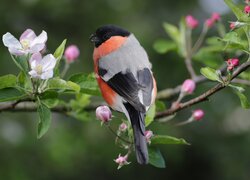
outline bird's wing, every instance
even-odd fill
[[[112,89],[122,97],[129,103],[137,110],[141,112],[145,112],[146,111],[146,107],[150,106],[152,97],[153,83],[152,73],[151,73],[150,69],[146,68],[143,69],[138,71],[136,75],[129,71],[124,72],[126,73],[120,72],[116,74],[108,80],[106,82]],[[107,72],[107,70],[100,68],[99,69],[99,74],[102,78]]]

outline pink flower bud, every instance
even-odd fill
[[[205,21],[205,25],[209,28],[211,28],[214,24],[214,20],[210,18],[211,19],[208,19]]]
[[[74,62],[79,56],[80,52],[78,47],[75,45],[71,45],[67,47],[64,54],[65,57],[68,64],[69,63]]]
[[[231,22],[229,27],[231,28],[229,29],[233,29],[232,30],[236,27],[235,22]]]
[[[128,127],[126,123],[122,122],[124,123],[121,123],[119,127],[119,131],[124,132],[126,131]]]
[[[237,21],[235,22],[230,22],[230,29],[240,28],[241,27],[247,25],[246,23]]]
[[[118,168],[119,170],[122,166],[127,165],[130,163],[128,161],[127,163],[128,155],[122,156],[119,154],[118,159],[117,157],[114,161],[119,165]]]
[[[249,4],[250,0],[245,0],[245,3],[248,4]]]
[[[233,59],[228,59],[227,62],[228,67],[226,68],[230,71],[232,70],[239,65],[239,59],[235,58]]]
[[[250,6],[248,5],[246,5],[244,9],[244,12],[249,15],[250,11]]]
[[[195,82],[191,79],[188,79],[184,81],[181,88],[181,92],[189,94],[192,94],[196,87],[196,86]]]
[[[185,22],[186,20],[186,24],[189,28],[193,29],[197,27],[199,23],[198,20],[193,17],[194,16],[189,15],[187,17],[186,15]]]
[[[197,121],[201,120],[204,116],[205,114],[203,110],[202,109],[198,109],[194,111],[192,115],[195,120]]]
[[[239,59],[235,59],[237,58],[233,59],[232,60],[232,64],[235,68],[236,67],[239,65]]]
[[[110,111],[109,107],[105,106],[100,106],[96,108],[96,115],[97,119],[101,120],[104,124],[105,123],[111,121],[112,116],[111,109]]]
[[[211,19],[216,22],[217,20],[218,22],[221,18],[220,14],[215,12],[215,13],[212,14]]]
[[[151,141],[152,135],[153,137],[153,132],[151,130],[147,130],[146,132],[145,130],[145,137],[147,142],[150,143]]]

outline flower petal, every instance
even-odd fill
[[[29,70],[29,76],[30,74],[32,78],[39,78],[40,77],[35,70],[31,70],[30,72]]]
[[[34,53],[29,60],[30,66],[31,64],[31,69],[35,69],[38,64],[41,64],[42,56],[40,53]]]
[[[55,66],[57,61],[56,61],[55,57],[51,54],[46,55],[42,60],[41,63],[43,67],[43,71],[48,71],[54,69]]]
[[[33,30],[29,29],[28,29],[24,31],[20,37],[20,41],[25,40],[33,41],[37,36],[36,35]]]
[[[9,47],[8,49],[10,53],[17,56],[21,56],[25,54],[27,53],[25,51],[21,49],[17,49],[12,47]]]
[[[34,39],[31,43],[31,49],[34,45],[39,44],[45,44],[47,40],[47,33],[44,31],[42,31],[42,33]]]
[[[7,32],[7,33],[3,35],[2,40],[5,46],[7,47],[11,47],[13,49],[22,49],[22,47],[20,43],[11,33]]]
[[[30,51],[31,55],[33,53],[35,53],[39,52],[45,48],[45,44],[36,44],[33,46],[31,46]]]
[[[53,70],[48,70],[50,71],[47,71],[43,73],[42,74],[40,78],[44,80],[48,79],[53,77]]]

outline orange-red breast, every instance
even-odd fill
[[[95,33],[91,35],[90,39],[95,45],[93,56],[94,62],[94,70],[96,74],[98,83],[103,97],[110,107],[117,111],[124,113],[132,125],[134,136],[134,141],[137,160],[140,164],[148,164],[148,155],[147,144],[144,133],[145,133],[145,114],[154,101],[156,94],[156,84],[151,69],[151,64],[148,59],[147,53],[132,33],[117,26],[111,25],[106,25],[97,29]]]

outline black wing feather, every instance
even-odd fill
[[[133,74],[129,71],[125,73],[120,72],[115,75],[107,81],[107,83],[110,87],[127,101],[137,110],[141,112],[145,112],[146,111],[145,106],[149,106],[151,103],[151,95],[153,87],[153,81],[151,73],[149,69],[147,68],[142,69],[144,70],[139,70],[137,73],[137,81]],[[138,95],[138,91],[142,89],[143,99],[143,105],[140,101]],[[99,75],[103,77],[107,72],[107,70],[99,68]]]
[[[152,75],[149,69],[145,68],[144,69],[137,72],[138,81],[143,94],[143,103],[145,106],[149,106],[151,105],[152,97],[153,82]]]
[[[107,83],[112,89],[113,89],[121,96],[127,101],[136,109],[141,112],[145,112],[146,111],[144,105],[142,104],[141,103],[138,96],[138,92],[140,89],[139,85],[137,81],[131,72],[126,72],[128,73],[124,74],[121,72],[119,73],[118,73],[110,79]]]

